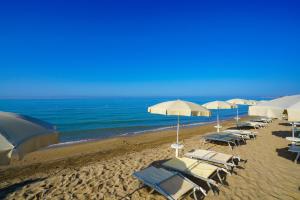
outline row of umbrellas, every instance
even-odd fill
[[[219,109],[228,109],[237,108],[237,115],[236,119],[238,124],[239,117],[238,114],[238,105],[254,105],[258,103],[253,100],[236,99],[232,99],[228,101],[214,101],[201,105],[203,106],[191,102],[179,100],[163,102],[155,105],[148,108],[148,112],[155,114],[170,115],[176,115],[178,120],[177,121],[177,126],[176,143],[171,145],[176,151],[175,155],[178,156],[179,149],[183,148],[183,145],[179,144],[179,116],[204,116],[208,117],[212,115],[209,109],[217,110],[217,124],[215,127],[219,133],[221,127],[219,121]]]
[[[293,136],[294,138],[295,129],[294,131],[295,127],[294,122],[299,122],[300,120],[300,95],[293,95],[291,96],[286,96],[268,101],[267,102],[263,102],[257,105],[249,107],[249,112],[247,113],[251,116],[260,116],[274,118],[282,119],[284,116],[283,114],[285,113],[287,117],[288,121],[292,122],[292,130]]]
[[[176,149],[176,156],[178,156],[178,149],[183,148],[183,145],[179,144],[179,116],[211,116],[210,108],[211,109],[217,110],[217,124],[216,126],[218,133],[220,129],[219,110],[222,109],[230,109],[237,108],[237,114],[236,119],[238,124],[239,114],[238,105],[250,105],[249,110],[249,115],[270,117],[275,118],[281,118],[284,111],[287,112],[289,121],[300,121],[300,95],[295,95],[293,96],[287,96],[269,101],[259,102],[253,100],[237,99],[233,99],[226,101],[214,101],[201,105],[194,103],[180,100],[163,102],[155,105],[148,108],[148,112],[156,114],[169,115],[175,115],[178,117],[177,126],[177,132],[176,143],[171,146]],[[10,113],[0,112],[0,164],[9,164],[13,152],[14,150],[21,159],[26,154],[31,152],[58,142],[58,133],[54,126],[40,120],[26,116]]]
[[[22,115],[4,112],[0,112],[0,165],[6,165],[10,163],[13,152],[15,152],[19,159],[23,158],[26,154],[59,142],[58,132],[54,126],[38,119]],[[256,103],[254,101],[250,101],[238,99],[234,99],[228,102],[216,101],[205,104],[203,106],[190,102],[178,100],[165,102],[149,107],[148,110],[151,113],[167,115],[174,115],[178,116],[176,145],[175,143],[171,146],[176,149],[176,155],[178,155],[178,150],[184,146],[179,144],[179,116],[210,116],[211,112],[207,109],[217,109],[219,113],[219,109],[230,109],[236,107],[237,104],[246,104],[248,105]],[[217,123],[218,132],[220,127],[219,123],[219,114],[218,113],[218,125]],[[237,121],[238,119],[238,110],[237,112]]]

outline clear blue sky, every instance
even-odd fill
[[[89,1],[11,1],[0,2],[0,75],[0,98],[92,96],[146,96],[150,95],[193,96],[231,95],[240,96],[273,96],[300,93],[300,1],[268,1],[242,0],[232,1],[228,0],[220,1],[156,1],[152,0],[122,1],[107,0]]]

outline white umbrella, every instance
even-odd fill
[[[19,158],[23,158],[26,154],[58,142],[58,134],[53,126],[47,123],[37,119],[22,115],[14,114],[15,113],[0,112],[0,164],[5,165],[9,164],[11,159],[12,152],[15,151],[18,155]]]
[[[287,111],[289,121],[292,121],[292,128],[293,138],[294,136],[294,129],[295,127],[294,122],[299,120],[300,119],[299,114],[299,107],[298,103],[300,102],[300,95],[294,95],[290,96],[286,96],[268,101],[257,104],[259,105],[254,106],[250,106],[248,111],[249,115],[255,116],[259,116],[282,119],[284,111]]]
[[[237,126],[240,118],[239,117],[239,112],[238,105],[251,105],[255,102],[253,102],[254,100],[238,99],[233,99],[229,100],[226,102],[236,105],[237,113],[236,120]]]
[[[236,105],[234,105],[230,103],[223,101],[214,101],[210,102],[202,105],[206,108],[209,109],[216,109],[217,111],[217,126],[214,127],[217,128],[217,132],[219,132],[221,127],[219,123],[219,109],[229,109],[236,108]]]
[[[260,101],[252,100],[247,100],[247,104],[245,105],[253,105],[251,106],[256,105],[259,103],[260,103]]]
[[[179,116],[209,116],[211,115],[210,111],[203,107],[197,104],[191,102],[179,100],[174,100],[176,101],[168,101],[157,104],[150,107],[148,107],[148,112],[155,114],[168,115],[174,115],[178,116],[177,131],[177,136],[176,143],[171,146],[176,149],[176,157],[178,157],[178,149],[183,148],[183,147],[184,146],[179,144]]]
[[[288,120],[292,122],[292,135],[294,138],[295,132],[296,124],[295,126],[294,122],[299,122],[300,120],[300,99],[299,102],[294,104],[291,106],[287,108]]]
[[[251,116],[260,116],[264,117],[277,118],[282,119],[284,111],[288,109],[291,106],[299,102],[300,100],[300,95],[294,95],[292,96],[287,96],[279,98],[264,102],[257,104],[259,105],[251,106],[249,108],[249,112],[247,113]]]

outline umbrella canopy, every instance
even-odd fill
[[[176,101],[168,101],[157,104],[148,108],[148,112],[155,114],[184,116],[210,116],[210,111],[205,108],[204,107],[194,103],[186,101],[178,100],[174,100]]]
[[[295,122],[299,122],[300,120],[300,99],[299,102],[294,104],[291,106],[287,108],[288,117],[288,121]]]
[[[225,101],[214,101],[201,105],[204,107],[208,109],[229,109],[236,108],[236,105],[229,103]]]
[[[299,102],[300,100],[300,95],[294,95],[292,96],[287,96],[279,98],[264,102],[262,102],[255,106],[250,106],[249,109],[249,115],[254,116],[261,116],[273,118],[277,118],[282,119],[283,115],[283,112],[289,108],[291,106]]]
[[[226,101],[231,104],[240,105],[250,105],[248,104],[252,102],[249,102],[252,100],[240,99],[233,99]]]
[[[213,102],[209,102],[205,104],[203,104],[204,107],[208,109],[216,109],[217,111],[217,126],[214,127],[217,128],[217,132],[219,132],[221,127],[219,123],[219,109],[229,109],[236,108],[236,105],[223,101],[211,101]]]
[[[14,149],[20,158],[23,158],[26,154],[58,142],[58,134],[55,129],[55,127],[47,123],[37,119],[22,115],[14,114],[15,113],[0,112],[0,164],[10,164],[11,156]]]
[[[178,157],[178,149],[182,148],[184,146],[179,144],[179,116],[210,116],[211,112],[205,108],[197,104],[191,102],[179,100],[174,100],[176,101],[168,101],[160,103],[150,107],[148,107],[148,112],[155,114],[168,115],[174,115],[178,116],[177,131],[177,136],[176,143],[171,146],[176,149],[176,157]]]
[[[259,102],[260,101],[252,100],[247,100],[247,104],[245,105],[257,105]]]
[[[228,100],[227,102],[232,104],[237,105],[236,108],[237,112],[237,116],[235,117],[236,121],[236,125],[238,126],[239,120],[240,119],[239,116],[239,112],[238,105],[252,105],[254,102],[254,100],[238,99],[230,99],[232,100]]]

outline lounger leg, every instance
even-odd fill
[[[296,158],[294,162],[297,164],[297,160],[298,160],[300,156],[300,152],[298,152]]]
[[[210,183],[208,181],[207,184],[210,190],[212,190],[213,193],[215,194],[215,193]]]
[[[193,189],[193,193],[194,199],[198,200],[197,199],[196,192],[196,188]]]
[[[207,196],[207,194],[205,190],[201,187],[198,187],[193,190],[195,190],[194,195],[197,189],[198,190],[202,192],[204,196]]]
[[[228,144],[231,150],[233,150],[233,148],[230,143],[229,141]]]
[[[219,172],[219,168],[217,171],[217,175],[221,183],[223,184],[223,180],[222,180]]]

